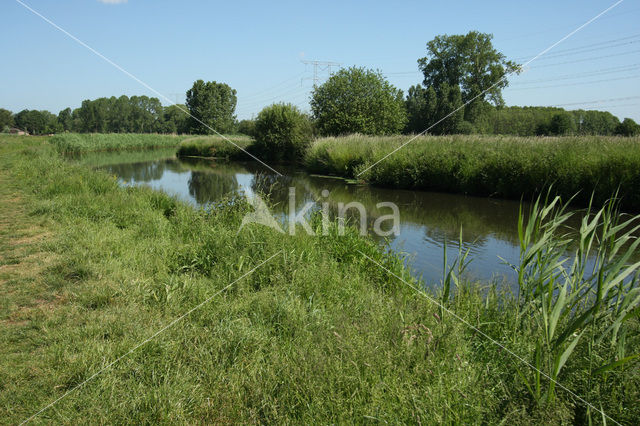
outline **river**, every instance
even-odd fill
[[[515,274],[505,262],[517,264],[519,256],[517,225],[520,203],[516,201],[451,194],[378,188],[367,185],[349,183],[341,179],[316,176],[290,169],[283,169],[280,176],[256,163],[230,163],[196,159],[176,159],[172,149],[130,153],[102,153],[83,156],[80,161],[114,174],[124,185],[146,185],[173,195],[196,206],[204,206],[231,194],[269,194],[271,205],[275,205],[274,215],[282,221],[287,219],[290,186],[296,188],[296,208],[301,209],[304,203],[316,201],[319,208],[321,202],[328,202],[334,211],[339,203],[359,202],[366,208],[369,229],[375,218],[390,213],[389,209],[376,208],[377,203],[390,202],[397,204],[400,214],[398,235],[385,237],[390,248],[407,255],[407,263],[415,276],[422,277],[427,285],[438,285],[442,279],[444,246],[446,241],[448,259],[453,260],[458,255],[460,229],[462,229],[462,250],[469,250],[472,261],[468,269],[470,278],[495,283],[513,282]],[[357,221],[359,215],[350,218]]]

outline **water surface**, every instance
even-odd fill
[[[428,192],[378,188],[348,183],[344,180],[317,176],[294,170],[282,170],[282,177],[256,163],[230,163],[174,158],[172,151],[162,151],[128,154],[119,153],[84,156],[81,161],[101,168],[117,176],[122,183],[128,185],[147,185],[155,189],[164,191],[196,206],[203,206],[234,193],[267,193],[276,210],[275,215],[287,220],[289,187],[296,187],[296,203],[298,210],[309,201],[328,202],[334,211],[338,203],[359,202],[366,206],[369,228],[378,216],[391,213],[388,208],[376,209],[376,203],[393,202],[398,206],[400,213],[400,231],[398,236],[387,237],[391,249],[408,254],[410,266],[416,276],[422,276],[427,284],[438,284],[442,279],[444,246],[446,241],[448,257],[453,260],[458,253],[460,229],[464,251],[469,249],[473,260],[469,268],[470,277],[486,281],[513,282],[514,272],[501,259],[514,264],[518,263],[519,251],[517,232],[517,222],[520,203],[515,201]],[[328,198],[322,195],[323,190],[329,190]]]

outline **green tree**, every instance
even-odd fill
[[[465,119],[474,122],[478,118],[473,116],[478,104],[489,102],[497,106],[503,106],[502,89],[508,85],[508,81],[502,78],[508,73],[518,71],[518,64],[507,60],[505,56],[494,48],[491,41],[493,36],[489,34],[472,31],[464,35],[440,35],[427,43],[427,56],[418,60],[419,67],[424,75],[423,84],[427,87],[434,87],[440,96],[439,90],[445,82],[449,87],[460,86],[463,103],[471,102],[465,110]]]
[[[425,88],[420,85],[414,85],[409,88],[405,103],[407,114],[407,124],[405,128],[405,133],[420,133],[427,129],[435,120],[435,113],[437,105],[437,100],[436,93],[433,87]]]
[[[583,135],[614,135],[617,127],[620,123],[619,119],[609,112],[605,111],[588,110],[577,110],[575,111],[569,111],[572,113],[577,124],[577,133]]]
[[[72,112],[71,108],[67,108],[59,112],[58,117],[58,122],[60,125],[62,130],[65,131],[71,131],[72,129],[73,122],[72,117]]]
[[[244,134],[250,136],[254,136],[255,134],[256,121],[254,120],[249,120],[245,119],[240,121],[237,126],[237,132],[241,134]]]
[[[215,129],[217,132],[224,133],[232,131],[235,119],[234,113],[237,101],[236,91],[226,84],[214,82],[205,82],[201,79],[193,83],[193,87],[186,92],[186,104],[192,116],[190,120],[190,125],[191,133],[204,134],[210,134],[215,133],[210,129]]]
[[[293,161],[301,159],[312,138],[312,130],[309,118],[295,106],[291,104],[278,103],[266,107],[259,113],[255,123],[255,137],[256,141],[251,148],[262,158],[274,161],[288,160]]]
[[[4,131],[13,126],[14,126],[14,121],[13,114],[11,111],[1,108],[0,109],[0,131]]]
[[[566,135],[575,133],[576,129],[576,124],[571,114],[565,112],[553,114],[548,128],[550,133],[554,135]]]
[[[429,126],[434,125],[430,132],[434,134],[451,134],[458,133],[464,119],[464,111],[462,107],[462,97],[460,87],[457,85],[450,86],[447,82],[441,84],[438,93],[436,108],[432,123],[429,123]]]
[[[18,128],[25,130],[31,134],[38,135],[51,133],[55,133],[61,130],[62,127],[58,124],[57,116],[48,111],[28,110],[22,110],[14,116],[15,124]]]
[[[636,136],[640,134],[640,126],[633,119],[629,118],[625,118],[615,129],[615,134],[623,136]]]
[[[403,128],[407,120],[402,91],[390,84],[379,72],[356,67],[338,71],[323,84],[314,88],[312,96],[311,105],[317,128],[322,135],[336,135],[354,133],[377,135],[399,133]]]
[[[163,133],[177,133],[181,134],[188,133],[189,129],[189,115],[185,105],[171,105],[164,108],[163,119]]]

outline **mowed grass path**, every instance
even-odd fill
[[[456,320],[441,313],[439,309],[360,255],[361,251],[416,285],[397,256],[382,253],[376,244],[353,233],[315,237],[299,232],[294,238],[254,225],[236,232],[248,208],[240,198],[223,202],[212,212],[198,211],[163,194],[143,188],[122,188],[112,176],[61,160],[45,141],[30,138],[0,138],[0,161],[2,212],[0,288],[0,423],[19,423],[69,391],[74,391],[34,419],[36,423],[359,423],[371,421],[395,423],[496,423],[521,424],[584,421],[585,407],[562,391],[553,406],[539,406],[531,398],[513,366],[514,359]],[[471,285],[459,289],[449,306],[465,319],[527,359],[533,358],[533,325],[515,316],[509,297]],[[638,371],[610,374],[606,381],[589,378],[589,364],[582,355],[571,359],[563,371],[562,383],[627,424],[638,418]],[[88,378],[274,254],[278,256],[78,389]]]

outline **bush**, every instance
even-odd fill
[[[295,106],[291,104],[280,103],[265,107],[258,115],[255,125],[255,142],[252,147],[260,158],[272,161],[280,161],[285,160],[294,161],[302,159],[312,137],[312,128],[309,118]]]
[[[311,102],[311,107],[320,134],[333,136],[357,133],[372,135],[387,135],[400,132],[404,128],[407,118],[402,91],[396,88],[388,82],[380,72],[361,68],[354,67],[347,69],[342,69],[331,77],[328,81],[314,89]]]
[[[476,130],[475,126],[471,122],[467,121],[462,121],[458,126],[457,131],[456,133],[465,135],[469,135],[477,133]]]
[[[237,128],[237,133],[243,134],[246,135],[253,137],[255,133],[255,120],[242,120],[238,123]]]

